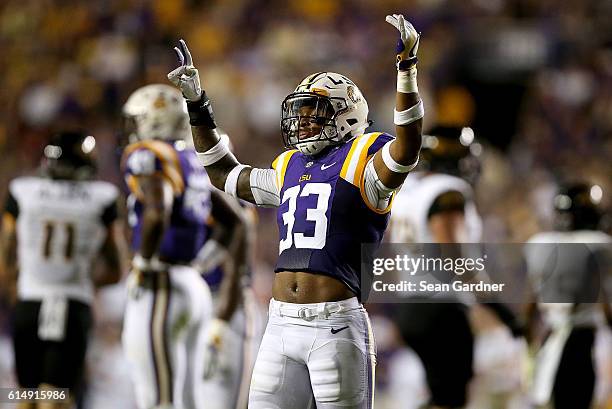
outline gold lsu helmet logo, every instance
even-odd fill
[[[153,102],[153,107],[157,109],[161,109],[166,107],[167,105],[166,99],[165,98],[163,94],[159,94],[155,100]]]
[[[331,96],[330,95],[330,94],[327,90],[320,88],[311,88],[311,90],[310,91],[315,94],[327,97]]]
[[[360,101],[361,99],[361,97],[357,91],[356,93],[355,87],[349,85],[347,88],[347,95],[350,100],[354,103],[356,103]]]

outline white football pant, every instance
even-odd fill
[[[284,303],[271,299],[269,310],[269,319],[255,364],[249,398],[249,409],[305,409],[312,408],[323,409],[372,409],[376,354],[374,338],[367,313],[356,297],[338,302],[303,304]]]
[[[197,409],[206,407],[202,401],[203,341],[205,324],[210,320],[212,312],[212,303],[209,288],[196,270],[189,267],[176,265],[170,268],[169,272],[145,276],[140,285],[135,282],[137,278],[133,272],[128,280],[128,299],[126,307],[122,340],[126,355],[129,363],[139,409],[165,408],[186,409]]]

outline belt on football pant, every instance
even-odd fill
[[[353,299],[343,300],[344,301],[315,303],[311,305],[301,304],[295,304],[283,302],[279,302],[275,300],[271,303],[272,309],[279,315],[284,317],[297,318],[303,319],[309,321],[318,318],[326,318],[333,314],[360,308],[360,306],[357,301],[357,305],[353,305]]]

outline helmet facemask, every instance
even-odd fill
[[[342,142],[338,132],[335,119],[338,114],[347,108],[345,102],[339,98],[331,98],[317,93],[303,92],[296,92],[289,95],[282,104],[281,129],[285,146],[295,148],[308,155],[318,154],[324,147]]]

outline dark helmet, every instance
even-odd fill
[[[94,137],[82,131],[62,131],[52,136],[48,144],[44,147],[42,169],[50,177],[56,179],[68,179],[77,180],[90,179],[96,173],[96,165],[94,155],[96,142]]]
[[[472,184],[475,183],[480,172],[480,161],[479,157],[482,152],[482,147],[475,139],[474,131],[468,127],[444,126],[436,126],[427,134],[423,135],[420,159],[423,167],[427,170],[434,172],[449,174],[460,177]]]
[[[556,215],[555,225],[558,230],[570,231],[575,230],[597,230],[603,213],[600,205],[603,194],[602,188],[600,186],[582,182],[562,185],[554,199],[554,207]]]

